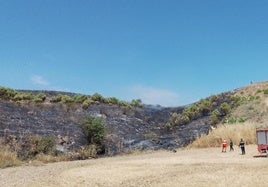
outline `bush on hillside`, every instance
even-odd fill
[[[62,94],[59,94],[50,98],[50,102],[55,103],[61,102],[62,98]]]
[[[225,116],[225,115],[229,115],[230,114],[232,110],[229,104],[225,102],[221,104],[220,107],[221,114]]]
[[[264,90],[263,91],[264,94],[268,94],[268,89],[266,89]]]
[[[218,109],[216,109],[211,113],[210,117],[210,121],[211,119],[212,124],[215,124],[219,122],[219,118],[220,112],[219,113]]]
[[[119,104],[119,100],[117,98],[113,97],[109,97],[108,99],[107,97],[107,102],[110,104]]]
[[[30,101],[34,99],[34,97],[32,93],[26,92],[18,92],[14,97],[13,99],[16,101],[21,101],[25,100]]]
[[[87,98],[88,100],[88,96],[86,95],[77,94],[74,96],[73,97],[74,102],[79,103],[83,103]]]
[[[203,115],[206,115],[210,113],[212,106],[212,105],[211,101],[210,101],[206,99],[201,99],[199,103],[198,102],[199,111],[202,112]]]
[[[12,89],[1,87],[0,88],[0,98],[8,100],[13,100],[14,97],[17,93],[18,92]]]
[[[43,93],[41,93],[37,94],[35,97],[34,95],[33,101],[37,103],[40,103],[45,101],[46,97],[47,96]]]
[[[183,110],[182,115],[185,116],[186,116],[191,120],[195,119],[200,115],[200,111],[197,105],[195,103],[194,105],[187,107]]]
[[[61,98],[61,102],[66,104],[71,103],[75,102],[74,101],[74,99],[70,96],[66,95],[62,95]]]
[[[130,105],[136,107],[142,107],[143,105],[142,100],[140,99],[133,99],[132,101],[131,99]]]
[[[88,98],[84,101],[83,100],[82,107],[83,109],[87,109],[90,105],[95,103],[92,99]]]
[[[104,103],[105,99],[101,94],[97,93],[93,94],[90,98],[91,100],[96,101],[102,103]]]
[[[21,160],[33,159],[34,158],[39,154],[52,154],[52,155],[56,152],[55,149],[55,142],[52,136],[42,136],[36,135],[34,136],[29,136],[22,140],[22,142],[18,142],[21,144],[19,150],[17,150],[18,155]]]
[[[17,137],[13,135],[5,135],[1,141],[1,144],[8,146],[10,151],[16,153],[19,159],[22,160],[26,160],[35,158],[35,156],[42,153],[43,154],[54,154],[55,152],[55,142],[53,138],[54,137],[49,136],[29,135],[28,135]]]
[[[95,118],[91,116],[87,116],[87,117],[81,120],[80,122],[82,125],[85,133],[87,137],[89,145],[90,144],[94,144],[102,151],[104,144],[103,146],[106,131],[105,130],[105,124],[101,118]]]

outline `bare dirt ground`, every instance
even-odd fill
[[[161,151],[104,158],[94,159],[83,161],[63,162],[47,164],[31,164],[19,167],[0,169],[0,187],[21,186],[80,186],[109,186],[113,187],[144,186],[154,186],[158,187],[169,186],[185,186],[189,187],[194,186],[238,186],[236,187],[245,186],[255,187],[262,186],[268,186],[268,157],[253,157],[260,154],[258,154],[256,145],[246,146],[246,155],[241,155],[238,146],[234,152],[230,152],[222,153],[220,148],[192,149],[186,149],[175,152]]]

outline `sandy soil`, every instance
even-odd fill
[[[193,186],[197,187],[202,186],[250,186],[254,187],[261,186],[268,186],[268,157],[253,157],[259,155],[255,144],[246,147],[246,155],[241,155],[238,148],[233,152],[222,153],[220,148],[193,149],[183,150],[175,152],[161,151],[138,154],[95,159],[83,161],[63,162],[47,164],[33,164],[17,167],[4,169],[0,170],[0,187],[11,186],[70,186],[110,186],[117,187],[122,186],[126,187],[131,186],[154,186],[158,187],[169,186],[185,186],[189,187]]]

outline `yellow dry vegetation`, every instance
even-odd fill
[[[216,147],[221,146],[222,139],[226,139],[228,143],[231,138],[235,145],[238,145],[241,138],[247,143],[245,144],[255,144],[256,142],[256,128],[258,125],[254,123],[250,123],[246,122],[245,123],[227,124],[222,124],[218,125],[218,127],[210,131],[208,135],[204,135],[198,138],[187,147],[203,148],[206,147]]]

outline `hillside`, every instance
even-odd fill
[[[80,121],[86,117],[91,116],[95,118],[101,118],[105,123],[106,133],[102,148],[98,153],[110,155],[137,150],[147,150],[166,149],[171,150],[186,146],[198,137],[209,133],[210,129],[215,128],[220,122],[231,123],[247,121],[256,122],[261,125],[265,123],[268,118],[267,108],[268,82],[261,82],[220,94],[210,96],[188,106],[169,108],[143,105],[137,101],[133,103],[128,103],[120,101],[115,98],[104,98],[100,95],[96,94],[89,96],[71,93],[48,91],[17,91],[6,88],[0,88],[0,135],[10,147],[24,149],[25,141],[28,141],[27,137],[37,135],[42,137],[47,136],[52,137],[56,146],[57,151],[67,152],[80,149],[88,145],[88,138],[82,126]]]
[[[249,122],[256,123],[260,125],[261,126],[268,126],[267,122],[268,120],[268,82],[258,82],[260,83],[251,84],[247,86],[240,88],[236,90],[235,95],[236,95],[242,98],[242,102],[241,105],[236,108],[233,112],[232,116],[237,119],[238,118],[242,118]]]

